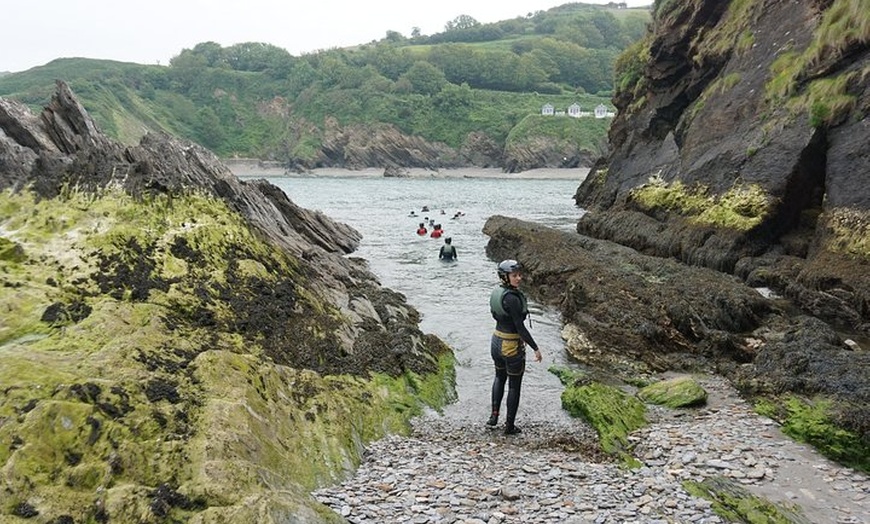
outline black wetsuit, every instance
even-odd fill
[[[457,253],[455,247],[449,244],[444,244],[441,248],[439,252],[439,259],[450,261],[456,258],[458,259]]]
[[[507,402],[506,428],[513,428],[519,404],[521,385],[525,367],[525,345],[531,346],[535,350],[539,349],[537,344],[524,324],[528,311],[526,299],[519,290],[504,285],[493,291],[491,298],[491,311],[496,324],[491,340],[491,354],[495,367],[495,376],[492,388],[492,409],[491,422],[497,421],[506,381],[509,387]]]

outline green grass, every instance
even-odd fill
[[[823,62],[832,63],[850,46],[865,45],[870,41],[870,6],[866,0],[836,0],[825,12],[809,46],[803,51],[791,50],[780,55],[771,65],[770,78],[765,87],[767,103],[773,107],[787,100],[792,115],[807,112],[813,126],[819,127],[831,124],[854,108],[855,96],[848,92],[848,85],[855,73],[845,73],[831,79],[816,79],[803,86],[801,82],[818,74],[817,70]]]
[[[820,25],[814,35],[813,41],[804,53],[802,61],[806,68],[811,68],[828,56],[839,56],[848,47],[854,44],[867,43],[870,39],[870,4],[865,0],[835,0],[829,9],[825,12]]]
[[[538,114],[533,114],[525,117],[513,128],[507,138],[507,145],[521,143],[535,137],[546,137],[576,145],[580,150],[596,151],[602,137],[602,133],[606,133],[611,119],[598,119],[590,117],[576,118],[565,116],[546,116]],[[590,111],[594,108],[588,105],[584,107],[581,105],[585,111]]]
[[[732,49],[745,50],[751,45],[751,33],[749,29],[754,21],[754,15],[758,12],[758,3],[754,0],[732,0],[728,5],[728,10],[723,20],[708,34],[704,38],[699,47],[699,51],[694,57],[695,62],[701,64],[706,55],[720,55],[728,52]]]
[[[849,93],[849,86],[857,76],[856,72],[842,74],[829,78],[818,79],[811,82],[804,95],[790,101],[791,111],[808,111],[811,126],[818,128],[832,125],[848,115],[856,106],[857,96]]]

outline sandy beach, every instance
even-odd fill
[[[443,169],[436,170],[421,168],[411,168],[403,169],[403,178],[484,178],[507,179],[564,179],[582,181],[588,174],[589,168],[572,168],[568,169],[548,168],[535,169],[516,173],[505,173],[499,168],[487,168],[469,167],[467,168]],[[384,177],[384,168],[369,168],[357,170],[334,168],[317,168],[305,173],[299,173],[288,171],[283,168],[265,164],[247,160],[225,160],[225,163],[236,176],[245,177],[283,177],[294,178],[317,177],[329,177],[342,178],[365,177],[373,178]]]

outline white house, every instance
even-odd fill
[[[611,118],[615,116],[615,114],[613,111],[609,111],[607,107],[602,104],[600,104],[594,108],[594,114],[595,118]]]
[[[611,118],[615,116],[614,112],[609,110],[604,104],[600,104],[591,111],[583,111],[579,103],[574,102],[565,110],[556,110],[552,104],[548,103],[543,105],[541,111],[541,115],[548,116],[567,116],[575,118],[591,117],[600,118]]]

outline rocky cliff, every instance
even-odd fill
[[[357,169],[372,167],[381,167],[391,171],[411,168],[444,169],[464,167],[500,167],[506,172],[515,173],[537,168],[570,168],[593,165],[593,152],[581,149],[575,144],[549,137],[536,137],[511,143],[508,147],[502,149],[493,139],[482,133],[470,133],[460,147],[455,149],[445,144],[429,142],[419,137],[406,135],[391,125],[377,124],[343,126],[333,119],[328,118],[317,153],[307,161],[294,160],[287,166],[289,170],[301,172],[315,168],[326,167]]]
[[[848,330],[870,334],[870,168],[870,82],[870,11],[865,0],[822,0],[799,2],[725,2],[697,0],[689,2],[657,1],[652,32],[623,62],[620,89],[614,99],[619,111],[609,133],[612,153],[598,162],[575,196],[578,205],[590,211],[577,224],[580,233],[616,241],[647,253],[735,274],[754,286],[767,286],[794,300],[802,309]]]
[[[599,159],[575,194],[576,203],[587,211],[578,222],[576,236],[500,216],[487,221],[488,251],[494,259],[517,258],[528,268],[528,283],[540,299],[559,306],[564,314],[569,349],[579,359],[601,366],[627,380],[666,370],[712,370],[730,377],[745,393],[787,400],[773,411],[795,435],[819,446],[835,458],[870,469],[870,365],[867,351],[870,347],[870,142],[870,12],[866,0],[826,0],[801,2],[696,0],[684,2],[657,0],[650,34],[619,59],[615,100],[619,112],[610,129],[610,155]]]
[[[360,238],[356,230],[295,205],[282,191],[264,181],[240,182],[208,150],[167,136],[147,135],[138,146],[124,147],[104,137],[64,83],[59,83],[55,97],[38,117],[20,104],[0,98],[0,385],[0,479],[0,519],[35,518],[40,522],[323,522],[341,519],[307,495],[312,488],[342,477],[358,462],[363,442],[406,427],[407,420],[426,404],[438,407],[452,395],[452,351],[439,340],[418,330],[419,315],[400,295],[382,288],[361,260],[348,258]]]

